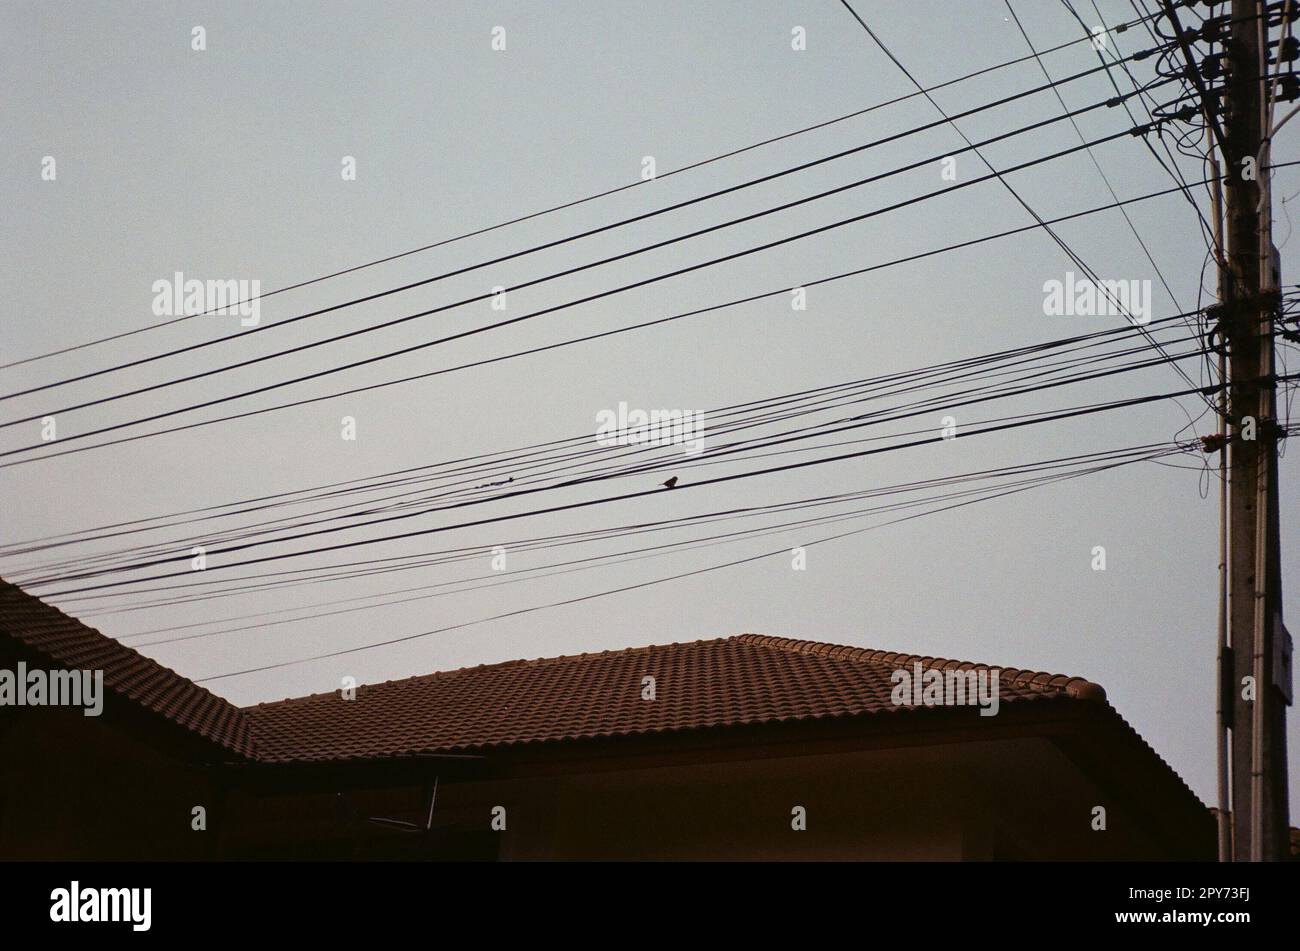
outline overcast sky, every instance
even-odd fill
[[[265,291],[636,181],[648,155],[663,172],[914,91],[838,2],[5,3],[0,36],[4,362],[155,323],[153,282],[173,276],[259,279]],[[463,665],[758,632],[1087,676],[1207,803],[1213,803],[1218,486],[1194,469],[1141,464],[809,547],[807,571],[793,571],[789,555],[360,652],[205,684],[241,705]],[[1042,285],[1075,269],[1047,235],[1037,231],[810,289],[805,312],[782,296],[622,335],[288,410],[0,470],[3,541],[37,538],[594,432],[597,412],[619,406],[702,410],[1115,326],[1117,317],[1045,317]],[[481,545],[482,557],[457,565],[118,614],[67,600],[67,609],[117,637],[487,573],[492,546],[519,538],[786,500],[1171,439],[1205,408],[1190,398],[705,488],[353,550],[306,565]],[[1024,225],[1032,219],[1002,187],[990,182],[763,253],[524,323],[168,421],[174,424],[451,366],[727,301]],[[241,340],[3,404],[3,419],[29,416],[473,296],[774,205],[962,146],[952,128],[941,128],[630,227]],[[789,235],[942,187],[938,164],[509,296],[506,315],[482,302],[311,351],[57,418],[60,438],[430,340]],[[193,679],[324,653],[672,575],[807,540],[794,533],[145,650]],[[262,302],[264,324],[571,234],[935,120],[924,99],[915,99],[603,199]],[[1029,52],[1002,0],[859,0],[857,9],[921,83],[937,83]],[[5,393],[238,331],[236,317],[204,318],[0,372]],[[1191,207],[1176,194],[1133,206],[1132,217],[1184,310],[1196,307],[1204,248]],[[1061,224],[1060,235],[1105,279],[1152,281],[1155,317],[1177,312],[1118,211]],[[1187,384],[1166,366],[955,412],[958,422],[1182,389]],[[1009,179],[1044,218],[1112,201],[1088,155],[1079,152]],[[1121,198],[1169,187],[1172,181],[1134,137],[1094,149]],[[950,113],[1042,83],[1032,60],[935,94]],[[1012,0],[1039,49],[1078,38],[1081,28],[1056,0]],[[961,122],[974,139],[1060,114],[1055,97],[1039,95]],[[1287,614],[1297,618],[1297,468],[1291,455],[1281,472]],[[987,156],[1004,167],[1079,143],[1064,123],[990,147]],[[1082,43],[1045,58],[1057,78],[1096,66],[1095,52]],[[1072,109],[1114,95],[1099,74],[1061,88]],[[1124,129],[1128,119],[1113,108],[1079,118],[1089,139]],[[0,430],[0,452],[40,440],[38,422]],[[1134,17],[1129,2],[1098,0],[1110,24]],[[1137,29],[1111,38],[1125,54],[1150,44]],[[655,473],[612,483],[609,493],[655,487]],[[1284,169],[1275,180],[1279,199],[1300,190],[1300,175]],[[967,154],[958,158],[957,182],[983,173]],[[1289,131],[1274,150],[1279,162],[1299,157]],[[511,571],[562,556],[516,553]],[[1277,204],[1277,244],[1292,231],[1285,205]],[[357,440],[341,439],[341,417],[356,418]],[[1106,547],[1107,571],[1092,570],[1094,546]],[[55,157],[57,179],[41,180],[44,157]],[[398,525],[428,527],[452,518],[428,516]],[[206,50],[191,49],[194,27],[204,27]],[[7,577],[33,560],[0,560]],[[345,155],[355,157],[356,180],[341,175]],[[794,28],[806,31],[806,50],[791,49]]]

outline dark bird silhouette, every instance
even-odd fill
[[[663,486],[670,489],[675,488],[677,484],[678,480],[678,476],[674,476],[660,484]]]

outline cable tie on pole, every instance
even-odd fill
[[[1228,438],[1223,432],[1200,436],[1201,449],[1203,453],[1210,454],[1222,450],[1228,442]]]

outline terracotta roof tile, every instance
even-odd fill
[[[344,700],[339,691],[248,707],[261,759],[269,761],[320,761],[478,751],[522,744],[892,712],[892,671],[921,659],[924,667],[988,667],[836,645],[753,635],[481,666],[359,687],[353,700]],[[1015,669],[1001,678],[1000,703],[1057,694],[1092,699],[1105,694],[1084,680],[1045,675],[1033,684]],[[656,700],[642,700],[642,677],[655,676]]]

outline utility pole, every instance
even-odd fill
[[[1266,64],[1267,14],[1263,0],[1232,0],[1224,115],[1227,261],[1221,329],[1228,350],[1227,433],[1228,471],[1228,614],[1230,689],[1231,768],[1232,858],[1237,861],[1284,860],[1289,852],[1285,715],[1289,697],[1290,658],[1281,616],[1277,470],[1278,430],[1274,408],[1274,327],[1279,283],[1272,244],[1265,143],[1267,121]]]

